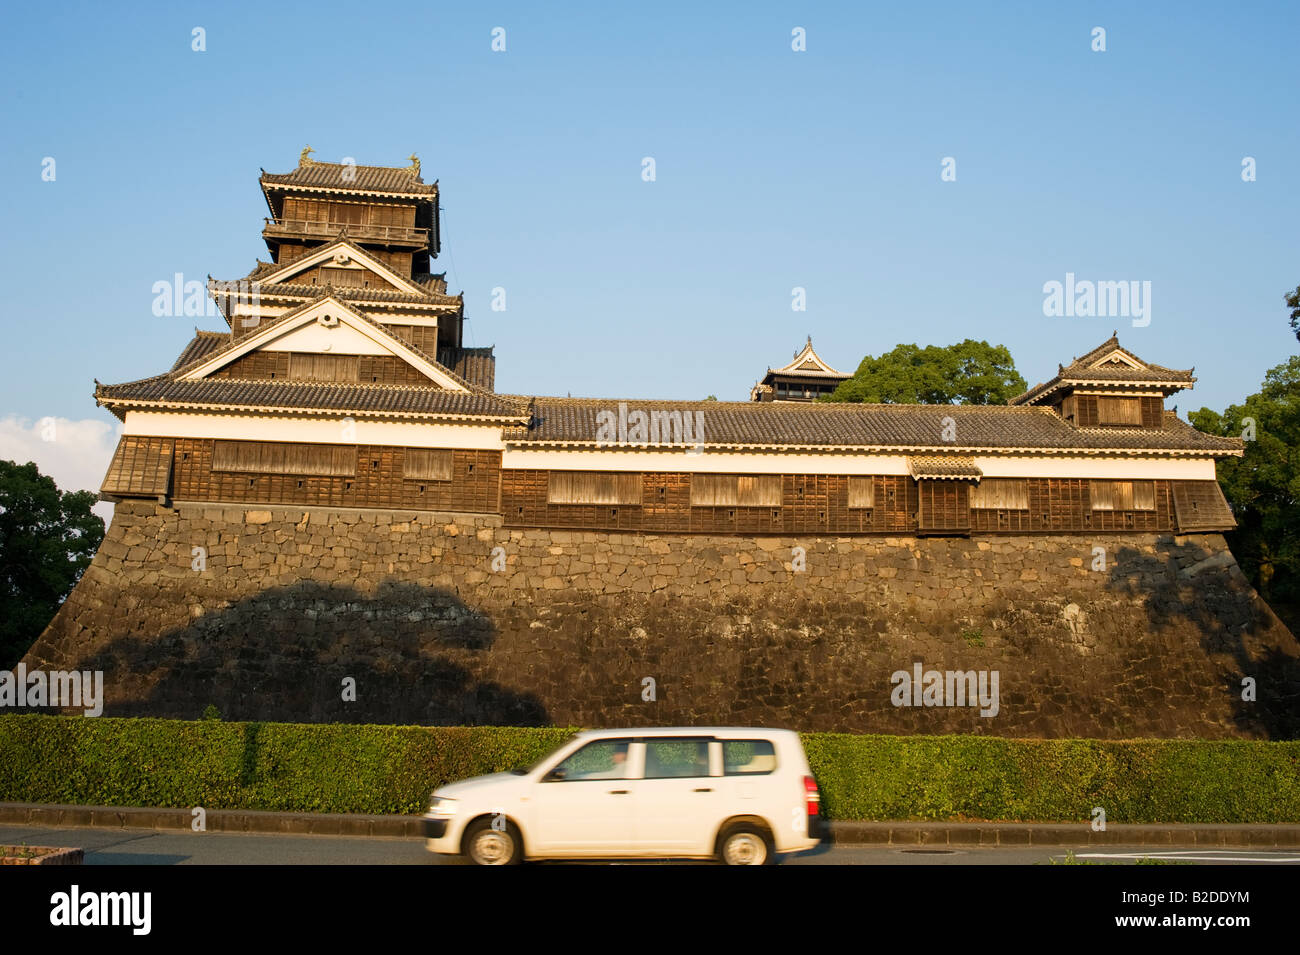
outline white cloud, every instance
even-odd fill
[[[119,422],[96,419],[75,420],[50,417],[34,420],[8,415],[0,419],[0,460],[12,460],[20,464],[34,461],[41,473],[52,478],[61,491],[88,490],[97,492],[107,470],[120,435],[122,426]],[[112,503],[100,502],[93,507],[94,512],[108,521],[112,515]]]

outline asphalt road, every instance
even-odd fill
[[[445,860],[427,852],[419,839],[225,833],[166,832],[132,829],[0,827],[0,843],[83,847],[86,865],[274,865],[297,864],[324,865],[414,865],[445,864]],[[941,849],[885,847],[825,847],[782,860],[785,865],[1012,865],[1047,864],[1066,855],[1066,847]],[[1275,850],[1150,849],[1114,847],[1101,848],[1074,847],[1075,858],[1093,863],[1131,864],[1142,858],[1194,864],[1263,864],[1300,865],[1300,852]]]

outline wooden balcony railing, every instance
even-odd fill
[[[334,238],[346,226],[349,237],[361,239],[408,244],[423,244],[428,241],[429,229],[407,226],[310,220],[298,218],[283,218],[278,221],[267,219],[264,234],[292,236],[310,235],[316,237]]]

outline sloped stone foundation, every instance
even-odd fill
[[[890,733],[979,733],[1004,736],[1293,738],[1300,734],[1300,645],[1243,578],[1220,535],[945,538],[730,538],[507,529],[497,517],[429,513],[121,503],[93,565],[24,661],[29,668],[104,670],[105,714],[198,718],[210,704],[226,719],[454,724],[590,725],[764,724],[808,730]],[[903,707],[892,674],[920,669],[998,674],[997,714],[908,692]],[[1254,700],[1242,699],[1246,677],[1255,680]]]

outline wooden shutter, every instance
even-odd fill
[[[356,474],[357,450],[355,446],[287,444],[269,442],[216,440],[214,444],[212,470],[248,473],[271,473],[325,476],[342,476]]]
[[[639,505],[641,501],[641,473],[570,472],[553,470],[549,475],[548,492],[548,504],[620,504]]]
[[[433,481],[450,481],[453,476],[453,451],[440,449],[416,449],[406,448],[404,458],[403,475],[404,479],[415,479]]]
[[[691,478],[691,506],[746,506],[777,507],[781,506],[781,475],[726,475],[694,474]]]
[[[970,507],[980,509],[1019,510],[1029,510],[1029,496],[1028,481],[1024,479],[1011,479],[985,478],[970,489]]]
[[[1142,423],[1142,414],[1141,403],[1138,398],[1107,396],[1098,396],[1097,401],[1098,425],[1116,425],[1140,427]]]
[[[1090,483],[1091,510],[1132,511],[1136,510],[1151,511],[1156,510],[1154,481],[1101,481],[1095,480]]]
[[[1237,524],[1216,480],[1204,481],[1172,481],[1173,502],[1179,532],[1216,531],[1232,530]]]
[[[290,354],[289,377],[293,379],[329,381],[359,381],[359,356],[351,355],[335,355],[295,352]]]
[[[874,492],[874,476],[851,476],[849,480],[848,495],[848,509],[869,509],[875,507]]]
[[[131,436],[124,436],[119,442],[101,488],[104,493],[111,495],[165,496],[170,493],[174,445],[174,439]]]

